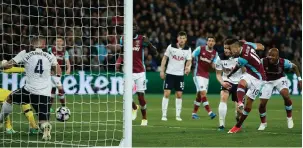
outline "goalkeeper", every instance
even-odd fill
[[[29,122],[30,126],[30,134],[37,134],[39,133],[39,129],[36,123],[31,106],[30,104],[23,104],[22,106],[22,110],[24,113]],[[17,133],[13,130],[12,123],[9,116],[7,116],[6,120],[5,118],[5,123],[6,133],[11,134]],[[11,92],[11,91],[4,89],[0,88],[0,103],[2,107],[2,103],[4,102]],[[3,71],[5,73],[20,73],[24,72],[24,68],[14,67],[11,68]],[[4,62],[3,60],[2,64]]]

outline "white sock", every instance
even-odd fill
[[[12,104],[10,104],[5,101],[2,106],[1,112],[0,115],[0,123],[2,123],[5,118],[12,112]]]
[[[219,122],[220,126],[225,126],[225,119],[227,111],[227,104],[224,102],[220,102],[218,110],[219,110]]]
[[[162,117],[167,117],[167,110],[168,106],[169,98],[167,98],[163,97],[162,102]]]
[[[176,103],[175,101],[176,107],[176,117],[180,117],[181,112],[182,108],[182,98],[176,98]]]

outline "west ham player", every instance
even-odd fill
[[[195,66],[194,75],[193,79],[196,86],[197,92],[196,100],[194,102],[194,109],[192,113],[192,119],[199,119],[199,117],[197,114],[197,112],[201,104],[201,102],[211,119],[216,118],[216,114],[212,112],[208,101],[206,96],[208,88],[209,78],[209,73],[210,69],[215,67],[215,62],[218,54],[217,53],[213,48],[215,44],[215,38],[213,37],[208,37],[206,46],[202,46],[198,47],[194,50],[192,55],[194,58],[195,62]]]
[[[65,74],[68,75],[70,74],[71,68],[70,64],[69,55],[64,46],[65,46],[64,39],[63,37],[57,37],[56,40],[56,46],[53,47],[48,49],[48,51],[52,53],[56,56],[59,66],[57,67],[56,74],[55,73],[52,77],[52,87],[53,87],[51,92],[52,94],[51,102],[53,103],[55,96],[56,92],[56,88],[58,88],[58,95],[62,106],[65,106],[65,97],[63,87],[61,81],[61,73],[62,75],[61,69],[66,70]],[[51,110],[52,112],[52,109]]]
[[[153,54],[158,55],[157,50],[150,42],[148,38],[144,36],[137,33],[138,29],[138,27],[136,23],[134,23],[133,30],[134,37],[133,40],[133,76],[133,80],[136,88],[136,92],[138,97],[139,103],[141,107],[142,118],[141,125],[143,126],[147,126],[148,120],[147,122],[146,107],[146,101],[144,97],[146,86],[147,81],[146,79],[144,61],[144,47],[148,47],[151,51]],[[116,70],[118,71],[120,70],[120,66],[123,60],[123,55],[120,55],[116,62]],[[135,119],[137,115],[137,111],[140,107],[133,102],[132,109],[133,107],[133,120]],[[121,45],[123,44],[123,40],[121,37],[120,43]]]
[[[191,48],[187,45],[186,44],[187,38],[187,34],[182,31],[178,33],[177,41],[179,42],[169,45],[166,50],[161,63],[161,67],[160,78],[165,79],[164,84],[164,95],[162,101],[162,121],[167,121],[167,111],[170,93],[173,88],[176,92],[176,99],[175,103],[176,107],[176,120],[178,121],[182,121],[181,116],[180,118],[182,107],[182,95],[184,88],[184,74],[189,74],[191,67],[191,63],[192,59],[191,54]],[[165,66],[167,62],[168,59],[168,64],[166,69],[165,71]]]
[[[245,92],[247,97],[246,104],[244,108],[243,113],[237,123],[228,133],[237,133],[241,128],[242,124],[247,117],[252,108],[252,104],[255,99],[259,93],[261,88],[264,84],[264,80],[266,80],[266,78],[264,70],[260,59],[257,54],[256,55],[255,49],[264,49],[264,46],[260,44],[243,44],[242,47],[240,43],[237,39],[233,39],[225,43],[230,46],[229,47],[233,56],[238,58],[238,65],[233,70],[227,77],[228,78],[234,74],[239,68],[245,66],[247,72],[246,73],[242,75],[238,84],[237,92],[238,104],[239,108],[242,109],[244,105],[243,102],[243,98],[244,100]],[[246,93],[246,89],[247,89],[247,93]]]
[[[227,101],[229,96],[231,95],[232,101],[235,102],[236,111],[235,109],[236,116],[236,120],[238,121],[239,120],[240,110],[238,110],[237,103],[238,102],[237,95],[237,89],[238,83],[240,80],[241,75],[245,72],[245,68],[239,69],[235,74],[228,78],[227,79],[227,75],[237,66],[238,58],[235,58],[231,57],[231,53],[228,45],[224,44],[224,53],[219,54],[219,55],[216,61],[216,75],[217,79],[221,85],[222,85],[220,94],[221,96],[220,103],[218,108],[219,118],[219,126],[218,130],[223,132],[225,125],[225,119],[227,111]],[[231,39],[226,39],[225,43],[229,41]]]
[[[298,77],[300,89],[302,86],[302,81],[300,73],[297,66],[289,61],[289,60],[281,58],[279,58],[279,51],[277,48],[273,48],[269,50],[268,55],[266,58],[261,59],[265,72],[267,79],[263,88],[262,89],[260,99],[261,99],[259,107],[259,111],[261,120],[260,128],[259,126],[258,130],[263,130],[267,127],[266,116],[266,105],[272,94],[274,88],[276,88],[280,93],[284,100],[284,103],[287,115],[287,122],[288,128],[293,128],[294,125],[292,117],[292,102],[290,98],[288,85],[288,81],[287,77],[284,73],[285,70],[289,69],[293,69]]]
[[[45,47],[45,39],[38,38],[40,39],[33,39],[33,44],[35,48],[33,51],[29,51],[23,50],[16,55],[13,59],[6,63],[0,65],[0,68],[6,69],[10,68],[15,64],[24,63],[25,67],[26,77],[26,82],[23,88],[17,90],[11,93],[3,104],[0,115],[0,124],[12,111],[12,103],[17,104],[27,104],[31,103],[34,108],[38,114],[39,121],[40,127],[43,131],[43,140],[50,140],[51,138],[50,132],[52,127],[48,120],[50,115],[49,110],[51,104],[49,103],[51,94],[51,70],[56,70],[57,62],[56,57],[52,54],[45,52],[41,49]]]

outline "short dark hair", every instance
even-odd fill
[[[41,36],[35,36],[37,37],[33,37],[31,41],[31,45],[35,47],[33,48],[41,48],[40,45],[41,47],[41,42],[47,40],[43,37]]]
[[[208,39],[207,40],[211,38],[215,40],[213,41],[216,41],[216,38],[212,36],[210,36],[206,38]]]
[[[180,31],[178,34],[178,36],[183,36],[187,37],[187,33],[184,31]]]
[[[238,39],[228,39],[226,40],[225,40],[224,44],[229,45],[236,44],[234,43],[239,44],[240,43]]]
[[[62,39],[64,42],[65,40],[63,36],[58,36],[57,35],[56,40],[58,39]]]
[[[231,41],[232,39],[229,38],[224,40],[224,45],[228,45]]]

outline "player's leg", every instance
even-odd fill
[[[175,94],[176,96],[175,104],[176,112],[176,120],[178,121],[182,121],[181,115],[182,107],[182,96],[184,88],[184,77],[182,76],[176,76],[175,78],[174,88],[176,92]]]
[[[11,120],[9,116],[7,116],[5,120],[5,126],[7,135],[8,134],[13,134],[17,132],[13,130],[12,124]]]
[[[167,121],[167,110],[169,101],[169,97],[171,93],[171,90],[174,86],[174,79],[173,75],[171,75],[167,74],[165,80],[163,84],[164,94],[162,100],[162,116],[161,120],[163,121]]]
[[[291,101],[288,88],[285,88],[281,90],[280,93],[282,96],[284,100],[285,110],[286,108],[287,120],[288,128],[293,128],[294,125],[292,117],[292,101]]]
[[[29,122],[30,128],[30,134],[37,134],[39,133],[39,129],[34,117],[34,113],[33,112],[30,104],[23,104],[22,106],[22,110],[24,113]]]
[[[65,101],[65,95],[61,81],[61,76],[54,76],[52,77],[58,90],[58,95],[61,105],[62,106],[66,106]]]
[[[234,104],[235,108],[235,118],[236,122],[238,122],[240,117],[242,114],[242,109],[241,111],[238,107],[238,104],[237,91],[238,85],[236,84],[232,84],[232,87],[230,91],[229,91],[231,95],[232,101],[233,101],[235,105]],[[244,104],[244,99],[243,102]]]
[[[53,104],[56,97],[56,91],[57,89],[55,80],[55,76],[51,76],[52,84],[51,94],[50,103]],[[50,112],[54,112],[55,111],[51,108],[50,107]]]
[[[142,119],[141,124],[142,126],[146,126],[147,124],[147,103],[145,99],[146,82],[146,79],[144,71],[143,73],[139,73],[138,76],[139,78],[135,80],[135,84],[137,87],[137,92],[138,100],[140,105],[140,109],[142,114]]]
[[[134,101],[133,99],[132,106],[132,110],[133,108],[132,113],[132,120],[135,120],[137,116],[137,112],[139,108],[139,104],[138,106]],[[134,83],[133,86],[133,95],[137,93],[137,88],[135,84],[135,82],[132,83]]]
[[[225,124],[225,119],[227,111],[227,102],[229,95],[229,91],[223,88],[222,89],[220,93],[220,97],[221,96],[219,105],[218,109],[219,117],[219,126],[218,130],[220,131],[224,130]]]
[[[258,130],[265,130],[266,126],[267,128],[266,113],[266,109],[267,103],[270,98],[271,97],[274,86],[275,85],[271,82],[266,82],[261,91],[260,102],[259,106],[259,110],[260,118],[261,122],[259,127]]]

